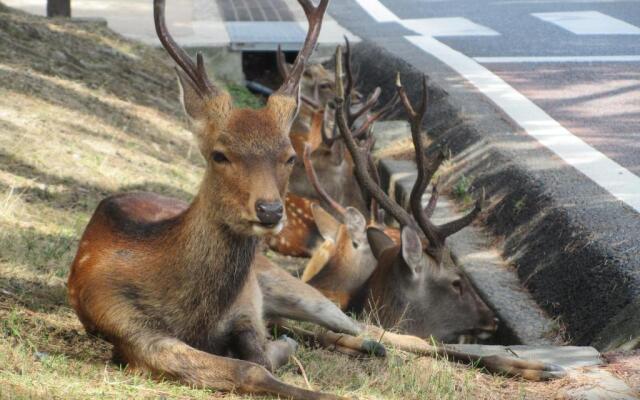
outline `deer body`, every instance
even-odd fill
[[[154,0],[154,17],[158,36],[164,47],[181,68],[177,70],[184,109],[192,121],[199,148],[207,163],[200,189],[192,202],[186,207],[180,202],[147,193],[117,195],[103,200],[87,226],[72,266],[68,284],[70,302],[88,331],[101,334],[114,345],[114,358],[131,366],[197,386],[254,393],[270,393],[295,399],[333,399],[337,397],[300,389],[277,380],[270,372],[284,363],[295,348],[291,340],[268,341],[263,318],[263,296],[252,266],[260,236],[280,231],[283,225],[283,200],[295,155],[288,134],[298,109],[298,84],[305,64],[316,42],[328,1],[324,0],[316,7],[308,0],[299,0],[309,20],[309,32],[290,76],[260,110],[238,109],[233,106],[230,95],[209,82],[200,53],[195,63],[173,40],[166,29],[163,0]]]

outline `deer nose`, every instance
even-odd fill
[[[280,201],[270,202],[258,200],[255,205],[257,217],[261,223],[269,225],[274,225],[278,223],[282,219],[283,215],[284,207]]]

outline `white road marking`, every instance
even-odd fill
[[[397,22],[401,20],[398,17],[379,1],[377,0],[355,0],[372,18],[378,22]]]
[[[496,36],[501,34],[487,27],[475,23],[466,18],[460,17],[450,17],[448,18],[433,18],[411,19],[397,21],[402,25],[408,29],[425,36]]]
[[[499,107],[528,134],[615,197],[632,207],[635,211],[640,212],[640,178],[595,149],[563,127],[543,110],[496,75],[469,57],[447,46],[431,36],[405,36],[407,40],[419,48],[442,61],[470,82]],[[365,8],[365,4],[373,9],[382,7],[389,12],[378,0],[356,0]]]
[[[640,55],[620,55],[616,56],[548,56],[526,57],[474,57],[473,59],[478,62],[483,64],[498,63],[584,63],[607,62],[640,62]]]
[[[544,21],[549,22],[575,34],[580,35],[640,35],[640,28],[626,22],[597,11],[576,11],[574,12],[561,12],[533,13],[531,15]]]
[[[431,37],[421,36],[405,36],[411,43],[442,61],[470,82],[499,107],[532,137],[614,196],[640,213],[640,178],[595,149],[562,126],[539,107],[500,78],[470,58]]]

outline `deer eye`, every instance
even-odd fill
[[[328,82],[324,82],[320,84],[319,85],[319,89],[324,90],[331,89],[332,84]]]
[[[296,155],[292,155],[288,160],[287,158],[286,164],[290,166],[295,164],[296,160],[297,162],[297,157]]]
[[[228,163],[230,162],[226,156],[222,152],[218,151],[213,151],[211,155],[212,160],[217,163]]]
[[[460,279],[455,279],[455,280],[451,282],[451,284],[455,291],[456,291],[460,294],[462,294],[462,284]]]

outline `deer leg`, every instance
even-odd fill
[[[190,385],[226,391],[237,391],[245,393],[266,393],[292,399],[307,400],[336,400],[342,397],[301,389],[284,383],[276,378],[262,366],[247,361],[217,356],[194,349],[178,339],[158,334],[137,334],[134,340],[120,343],[119,350],[125,355],[130,365],[134,367],[147,369],[159,375],[170,376]]]
[[[361,337],[327,331],[312,331],[301,328],[283,322],[279,322],[275,325],[281,330],[303,340],[308,343],[316,343],[325,348],[353,356],[358,356],[367,355],[381,357],[386,356],[386,350],[380,343]]]
[[[263,301],[265,316],[272,318],[284,318],[315,323],[330,330],[355,335],[361,334],[362,329],[358,323],[349,317],[316,289],[289,274],[289,273],[274,265],[267,258],[259,257],[256,270],[259,284],[263,294]]]
[[[520,377],[529,380],[536,381],[560,378],[566,375],[566,371],[558,365],[540,362],[493,355],[484,357],[473,354],[456,351],[441,345],[434,345],[418,337],[392,333],[375,326],[367,325],[365,328],[367,335],[382,342],[398,349],[420,355],[432,357],[440,357],[485,368],[488,372]]]

